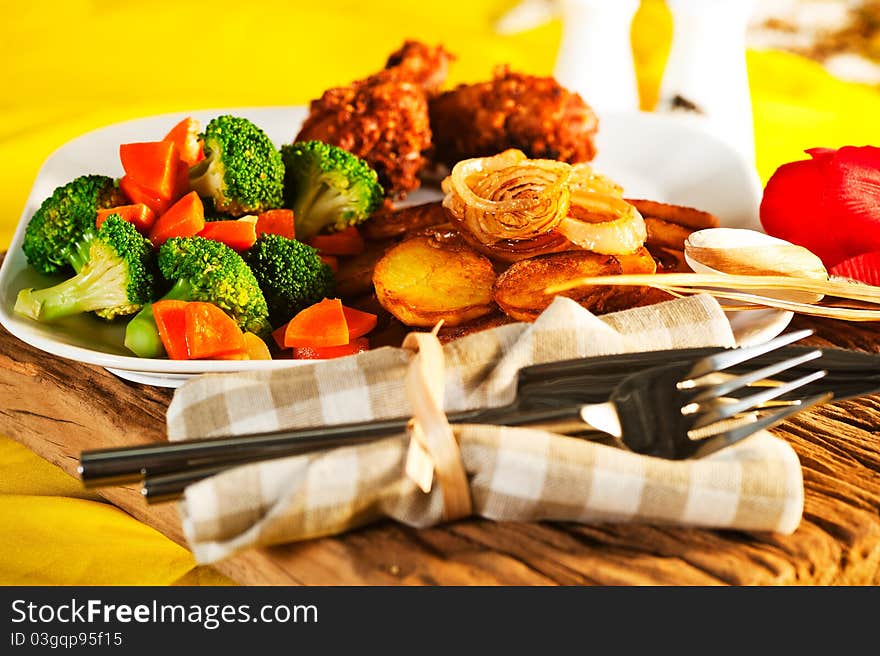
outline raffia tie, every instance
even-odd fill
[[[470,491],[458,444],[444,411],[444,386],[445,366],[443,349],[436,335],[439,324],[432,333],[411,333],[406,336],[402,347],[414,351],[415,355],[409,365],[406,378],[407,394],[414,411],[408,426],[409,444],[406,463],[406,473],[427,495],[431,490],[435,475],[444,501],[443,520],[447,521],[467,516],[472,513]]]

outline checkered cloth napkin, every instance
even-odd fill
[[[528,428],[454,425],[473,514],[496,520],[549,520],[583,522],[631,521],[791,533],[799,524],[803,506],[803,486],[798,458],[787,443],[764,432],[701,460],[671,461],[636,454],[607,445]],[[213,562],[245,548],[336,534],[387,517],[420,528],[444,521],[444,497],[437,484],[427,494],[406,474],[409,438],[401,434],[367,444],[244,465],[189,486],[179,506],[186,536],[199,563]],[[514,323],[471,335],[445,345],[444,408],[449,412],[504,404],[515,396],[517,370],[531,364],[578,357],[673,348],[735,345],[730,326],[716,301],[706,296],[693,297],[597,317],[567,298],[558,297],[534,324]],[[411,415],[412,409],[406,390],[407,370],[414,356],[410,350],[384,347],[351,357],[277,370],[200,376],[177,389],[167,414],[168,435],[171,441]]]

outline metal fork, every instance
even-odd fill
[[[773,381],[774,376],[821,357],[823,353],[817,349],[735,376],[718,375],[726,370],[786,345],[807,335],[811,331],[801,331],[782,336],[761,345],[718,353],[698,360],[655,367],[628,376],[617,385],[607,402],[581,406],[580,415],[585,423],[616,438],[621,446],[639,453],[673,459],[702,457],[736,443],[758,431],[775,425],[797,413],[833,397],[831,391],[800,398],[790,398],[793,392],[822,378],[828,373],[824,370],[814,371],[784,383]],[[753,390],[757,384],[759,390],[744,396],[737,394],[744,389]]]
[[[449,414],[451,422],[543,427],[556,432],[596,438],[598,430],[615,437],[622,446],[636,452],[676,459],[702,456],[737,442],[760,429],[767,428],[812,405],[831,399],[831,393],[791,399],[792,392],[826,375],[818,370],[779,385],[765,380],[820,357],[822,352],[814,349],[742,374],[718,380],[719,372],[732,368],[742,371],[742,365],[811,334],[801,330],[756,346],[717,352],[699,359],[646,369],[619,380],[605,403],[568,402],[558,405],[547,405],[537,391],[541,379],[521,374],[516,402],[508,406]],[[81,454],[79,471],[83,481],[91,487],[144,480],[144,495],[151,502],[177,498],[186,485],[243,463],[310,452],[315,450],[363,443],[404,431],[409,418],[394,419],[175,443],[86,451]],[[736,396],[758,384],[771,385],[741,399]],[[763,410],[768,404],[783,403],[778,409]]]

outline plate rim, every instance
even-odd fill
[[[26,320],[15,317],[0,298],[0,324],[11,334],[27,344],[52,355],[92,365],[154,376],[164,374],[190,376],[208,373],[224,373],[272,370],[307,365],[311,362],[285,359],[244,361],[200,360],[175,360],[148,358],[108,353],[80,346],[63,343],[27,329]],[[39,167],[0,268],[0,286],[10,276],[14,263],[21,260],[21,243],[29,218],[29,210],[35,203],[38,184],[51,164],[72,145],[89,139],[102,132],[122,129],[129,125],[195,115],[250,114],[266,112],[288,112],[305,115],[308,105],[266,105],[243,107],[206,108],[166,112],[127,119],[88,130],[53,149]],[[756,170],[746,162],[742,155],[716,136],[671,116],[642,111],[634,112],[608,112],[602,120],[636,120],[654,124],[653,129],[660,129],[674,124],[684,131],[700,132],[700,138],[714,143],[734,157],[745,173],[754,199],[760,199],[762,187]]]

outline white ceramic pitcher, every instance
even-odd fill
[[[657,112],[689,112],[691,119],[701,124],[703,128],[726,141],[752,165],[755,160],[754,130],[752,109],[745,55],[748,20],[754,5],[753,0],[665,0],[673,15],[674,27],[672,46],[662,81]]]
[[[671,50],[662,82],[657,112],[671,113],[696,123],[732,146],[751,164],[755,161],[752,111],[745,57],[746,31],[755,0],[666,0],[673,16],[674,30]],[[631,23],[640,0],[555,0],[555,9],[563,21],[563,33],[554,74],[561,84],[580,93],[599,112],[637,111],[639,107],[630,37]],[[533,10],[532,15],[538,17],[541,13]]]

